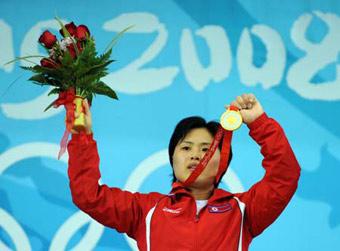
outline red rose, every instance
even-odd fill
[[[41,36],[40,35],[38,42],[39,40],[39,43],[43,44],[45,48],[51,49],[56,42],[57,40],[56,36],[52,34],[52,33],[47,30],[46,31],[45,30]]]
[[[73,59],[76,58],[76,52],[73,44],[71,44],[67,46],[67,48],[70,54]]]
[[[79,40],[77,43],[78,51],[81,52],[83,50],[82,45],[82,44]]]
[[[51,68],[55,68],[59,65],[57,63],[52,60],[48,58],[43,58],[40,62],[40,63],[42,67]]]
[[[67,48],[72,58],[75,59],[77,56],[74,46],[73,42],[72,44],[68,45]],[[76,44],[78,49],[78,52],[81,52],[82,50],[81,44],[80,42],[76,42],[78,43]]]
[[[76,33],[77,28],[75,24],[72,22],[67,24],[66,23],[65,27],[71,36],[74,36]],[[63,30],[64,29],[60,29],[59,31],[62,36],[65,37]]]
[[[76,35],[75,35],[78,40],[84,40],[88,37],[86,36],[90,36],[90,33],[88,28],[86,27],[88,26],[83,25],[79,25],[76,29]]]

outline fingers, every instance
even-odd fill
[[[84,99],[83,104],[83,106],[85,110],[85,114],[90,114],[90,109],[89,104],[87,100],[88,99]]]
[[[238,96],[236,97],[236,101],[242,109],[246,109],[247,108],[247,104],[245,99],[243,94],[242,96]]]
[[[242,94],[241,96],[237,96],[235,100],[231,102],[231,105],[236,107],[240,110],[245,109],[250,109],[254,106],[256,102],[256,98],[254,94]],[[229,106],[226,106],[226,108],[227,110]]]

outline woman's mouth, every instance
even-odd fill
[[[198,164],[192,164],[188,166],[188,168],[190,171],[194,171],[196,168]]]

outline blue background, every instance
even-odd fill
[[[124,0],[80,1],[76,0],[42,1],[1,0],[0,6],[0,250],[124,250],[134,249],[125,236],[91,221],[72,204],[67,179],[67,153],[62,160],[57,161],[58,145],[64,130],[64,108],[58,108],[44,113],[43,109],[56,97],[45,98],[48,88],[35,85],[27,81],[30,75],[18,66],[29,64],[20,62],[9,65],[3,65],[14,57],[35,54],[44,54],[43,48],[37,46],[37,38],[46,28],[57,34],[58,26],[54,19],[56,15],[64,20],[87,25],[96,40],[98,51],[102,52],[116,33],[129,25],[135,25],[115,46],[112,57],[117,61],[110,66],[110,75],[103,80],[118,92],[119,101],[114,101],[102,96],[95,97],[92,107],[94,134],[97,141],[101,160],[102,183],[131,190],[168,192],[171,184],[171,169],[167,161],[166,150],[171,133],[177,122],[186,116],[199,115],[209,120],[218,119],[229,102],[242,93],[255,93],[268,115],[275,118],[284,128],[302,169],[298,190],[289,205],[277,221],[252,243],[250,250],[302,251],[340,250],[340,125],[340,83],[338,71],[340,43],[340,2],[328,0],[302,1],[224,0],[197,1],[191,0]],[[247,127],[243,126],[234,133],[233,144],[234,158],[231,164],[232,177],[224,182],[223,187],[235,191],[246,190],[263,176],[259,148],[248,135]]]

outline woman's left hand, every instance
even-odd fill
[[[244,94],[240,96],[237,96],[235,100],[230,104],[234,106],[235,106],[239,109],[244,123],[248,125],[249,124],[255,120],[261,115],[265,112],[264,111],[260,103],[256,98],[254,94]],[[227,105],[226,108],[228,107]]]

